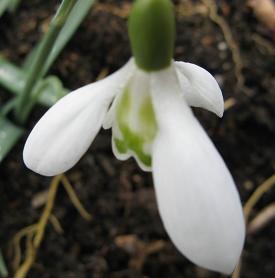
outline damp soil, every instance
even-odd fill
[[[58,218],[63,229],[63,234],[58,234],[50,223],[47,227],[45,236],[36,261],[27,277],[51,277],[159,277],[222,277],[218,274],[201,270],[184,258],[171,243],[162,225],[156,203],[151,175],[141,171],[132,159],[122,162],[115,159],[111,150],[111,132],[101,130],[88,152],[74,168],[70,170],[67,174],[84,206],[93,216],[92,221],[86,222],[75,210],[64,190],[60,187],[54,207],[54,215]],[[239,48],[243,65],[244,88],[238,87],[235,73],[236,65],[232,58],[232,53],[226,42],[221,28],[204,13],[194,13],[196,5],[200,5],[199,1],[182,1],[181,6],[189,2],[194,4],[184,6],[189,13],[184,16],[180,7],[180,1],[176,1],[177,19],[177,36],[175,54],[175,59],[195,63],[207,69],[214,75],[221,85],[225,99],[234,98],[235,104],[226,111],[222,119],[200,109],[195,109],[195,113],[223,156],[234,178],[244,204],[258,185],[274,173],[275,167],[275,98],[274,53],[267,45],[274,47],[271,33],[253,14],[246,6],[244,1],[224,1],[217,1],[219,15],[227,22]],[[131,55],[128,41],[125,15],[131,3],[126,1],[106,1],[99,3],[90,13],[51,69],[50,74],[57,75],[62,81],[65,87],[72,90],[94,81],[103,70],[111,73],[123,65]],[[36,122],[47,109],[37,106],[31,115],[26,128],[26,134],[0,166],[0,245],[12,277],[12,261],[10,241],[17,231],[36,222],[41,214],[43,208],[34,202],[49,188],[51,179],[37,175],[26,168],[22,160],[22,149],[28,133]],[[0,54],[18,65],[22,64],[25,57],[41,36],[57,6],[59,1],[24,0],[15,15],[5,14],[0,20]],[[275,277],[275,222],[271,221],[252,235],[248,235],[244,249],[241,278]],[[275,188],[261,199],[252,212],[252,217],[275,200]],[[0,100],[2,101],[11,95],[0,87]],[[153,251],[146,254],[149,247]],[[26,248],[23,241],[21,248]]]

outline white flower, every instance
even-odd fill
[[[165,227],[175,246],[190,260],[203,267],[228,274],[233,271],[238,261],[243,246],[245,231],[241,204],[232,178],[224,162],[211,141],[193,114],[189,106],[202,107],[222,116],[224,108],[222,94],[216,81],[207,71],[193,64],[173,61],[168,68],[158,71],[146,72],[138,68],[132,58],[123,68],[103,80],[81,88],[66,96],[49,109],[31,132],[24,149],[24,160],[27,167],[42,175],[51,176],[64,172],[73,167],[88,149],[102,125],[106,128],[112,128],[112,145],[115,156],[123,160],[133,156],[143,170],[152,170],[160,213]]]

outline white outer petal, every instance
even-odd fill
[[[24,162],[28,168],[42,175],[51,176],[65,172],[75,165],[87,150],[101,127],[104,117],[110,104],[114,97],[123,87],[127,81],[132,71],[133,63],[131,59],[124,67],[108,77],[102,80],[83,87],[65,96],[46,112],[36,125],[30,134],[26,142],[23,153]]]
[[[176,247],[189,259],[200,266],[227,274],[232,273],[239,259],[243,247],[245,232],[241,203],[232,178],[223,160],[195,117],[180,95],[180,90],[174,76],[173,68],[152,75],[152,95],[154,107],[159,128],[159,133],[153,146],[152,166],[154,182],[156,190],[159,209],[165,227]]]
[[[182,90],[187,103],[191,106],[204,108],[216,114],[217,116],[222,117],[224,110],[224,105],[223,96],[219,86],[217,82],[213,76],[206,70],[196,65],[191,63],[179,62],[175,62],[175,64],[180,84]]]

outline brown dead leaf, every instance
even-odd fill
[[[259,21],[260,21],[269,29],[273,31],[275,31],[275,5],[273,1],[274,0],[248,0],[248,6],[253,9],[254,12]]]

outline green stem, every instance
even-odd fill
[[[63,0],[56,14],[50,23],[49,30],[43,38],[37,54],[28,74],[26,83],[22,92],[18,97],[18,101],[16,106],[15,115],[17,121],[21,124],[23,124],[25,120],[23,116],[25,108],[32,97],[32,93],[33,89],[42,76],[43,68],[45,63],[59,34],[77,0]]]

